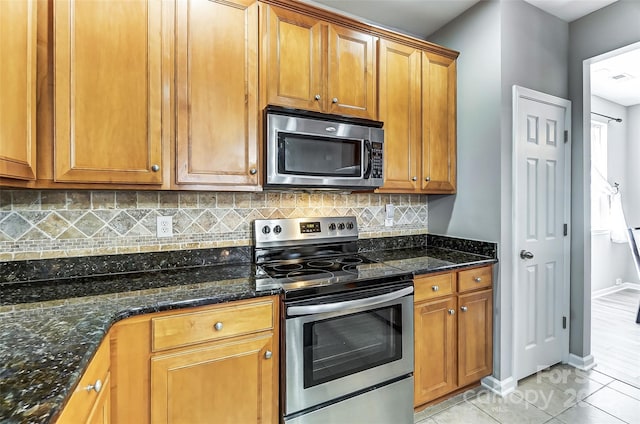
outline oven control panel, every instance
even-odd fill
[[[347,216],[343,217],[324,217],[254,220],[254,230],[256,247],[275,246],[281,243],[282,245],[293,244],[291,242],[304,243],[307,239],[309,243],[330,242],[334,239],[347,240],[357,240],[358,236],[357,221],[356,216]]]

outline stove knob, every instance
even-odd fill
[[[330,231],[332,231],[336,230],[336,224],[334,223],[330,223],[329,227],[328,227]]]
[[[338,229],[340,230],[344,230],[345,228],[345,224],[343,223],[339,223],[338,225]]]
[[[282,230],[281,226],[277,225],[273,228],[273,232],[276,234],[280,234]]]
[[[346,225],[346,227],[348,230],[352,230],[354,227],[353,223],[352,222],[348,222]]]
[[[269,234],[271,230],[270,229],[268,226],[264,226],[262,229],[262,233],[265,234]]]

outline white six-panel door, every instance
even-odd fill
[[[514,246],[516,250],[514,254],[514,305],[515,375],[518,380],[556,363],[561,362],[568,352],[568,338],[569,238],[568,234],[569,200],[569,143],[565,141],[565,130],[569,129],[570,101],[514,86]]]

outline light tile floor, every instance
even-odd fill
[[[522,380],[515,392],[503,398],[483,388],[476,388],[414,414],[414,424],[460,424],[464,423],[477,424],[543,424],[571,424],[640,423],[640,389],[617,380],[595,370],[581,371],[567,365],[558,365]]]

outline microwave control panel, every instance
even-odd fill
[[[383,178],[383,144],[378,142],[371,142],[371,153],[372,157],[371,161],[372,165],[371,172],[371,178]]]

